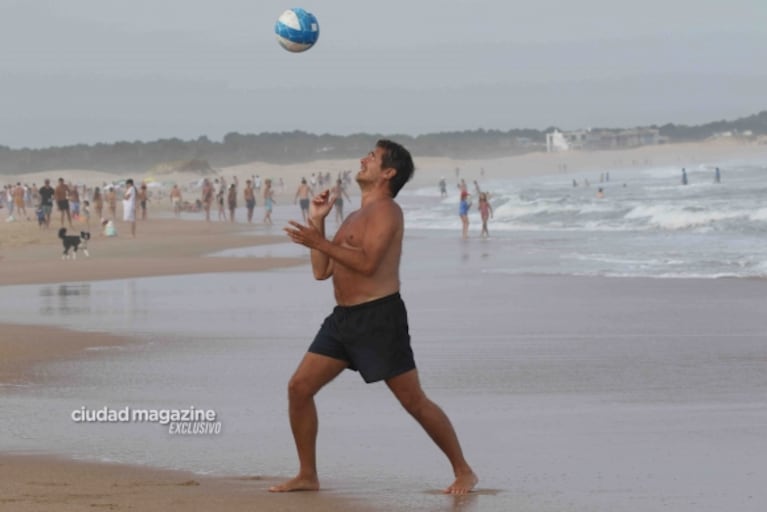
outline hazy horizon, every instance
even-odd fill
[[[729,2],[678,0],[671,5],[660,0],[619,6],[604,0],[583,0],[576,5],[560,0],[534,5],[485,0],[443,2],[390,0],[383,9],[337,0],[304,2],[300,5],[318,16],[321,29],[318,45],[304,54],[293,55],[279,48],[271,31],[276,17],[291,4],[271,1],[222,0],[216,3],[136,0],[128,4],[97,1],[0,0],[0,39],[4,66],[0,145],[31,148],[174,138],[220,140],[228,132],[253,133],[300,130],[320,134],[382,133],[416,135],[424,133],[480,129],[626,127],[656,124],[697,124],[752,115],[767,108],[767,71],[757,65],[767,59],[767,3],[754,0]]]

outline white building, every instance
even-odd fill
[[[652,128],[638,128],[627,130],[582,130],[563,132],[555,131],[546,135],[547,146],[547,152],[564,151],[575,149],[586,149],[590,150],[627,148],[666,143],[665,137],[659,136],[659,130]]]
[[[546,151],[549,152],[566,151],[570,149],[570,146],[563,133],[556,130],[553,132],[546,134]]]

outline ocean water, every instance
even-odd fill
[[[714,167],[710,165],[687,167],[689,184],[682,187],[680,167],[651,167],[613,172],[607,181],[600,181],[601,173],[566,174],[510,180],[480,180],[480,188],[490,193],[494,216],[488,224],[494,251],[506,251],[506,265],[495,265],[485,271],[500,273],[621,276],[666,278],[671,277],[767,277],[767,202],[767,163],[750,163],[721,164],[722,183],[714,184]],[[454,237],[460,233],[457,188],[449,188],[449,197],[441,198],[436,186],[410,190],[404,189],[399,200],[405,208],[407,225],[411,235],[419,232],[434,236]],[[477,198],[470,180],[466,179],[475,201],[469,216],[471,238],[479,237],[481,222],[476,208]],[[605,198],[597,198],[598,187],[603,187]]]

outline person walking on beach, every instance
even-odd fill
[[[147,212],[147,203],[149,199],[148,194],[148,188],[146,184],[142,182],[137,195],[138,201],[141,211],[141,217],[142,221],[146,220]]]
[[[487,193],[481,192],[479,196],[478,208],[481,216],[482,224],[481,237],[485,238],[489,237],[488,226],[487,228],[488,219],[493,216],[493,211],[491,206],[488,200]]]
[[[682,169],[682,173],[681,184],[683,185],[687,185],[688,183],[688,179],[687,175],[686,170],[685,168]]]
[[[247,222],[252,223],[253,216],[256,203],[255,191],[252,185],[252,182],[249,178],[246,182],[246,185],[243,192],[243,196],[245,201],[247,213]]]
[[[65,214],[70,228],[72,228],[71,214],[69,208],[69,188],[63,178],[59,178],[57,186],[54,191],[54,198],[58,208],[61,213],[61,226],[64,226],[64,220]]]
[[[44,184],[38,191],[40,199],[40,203],[45,219],[45,223],[44,225],[46,229],[49,227],[51,214],[53,205],[53,197],[55,192],[53,188],[50,184],[50,180],[45,178]]]
[[[272,223],[271,215],[272,213],[274,201],[274,191],[272,187],[272,180],[267,178],[264,182],[264,190],[263,194],[264,198],[265,214],[263,221],[266,224],[271,225]]]
[[[170,200],[173,208],[174,216],[179,217],[181,212],[182,206],[182,193],[177,184],[174,184],[169,195]]]
[[[15,208],[20,219],[21,217],[26,218],[26,220],[30,220],[26,210],[25,201],[25,188],[18,181],[16,186],[13,190],[12,195]]]
[[[111,219],[116,221],[117,196],[116,191],[114,185],[110,185],[107,190],[106,197]]]
[[[228,204],[230,222],[233,223],[235,222],[235,211],[237,207],[237,196],[236,183],[231,183],[227,195],[227,206]]]
[[[203,181],[201,196],[201,200],[204,212],[205,212],[205,220],[210,222],[210,211],[214,196],[214,190],[213,186],[209,180],[206,177]]]
[[[309,210],[310,200],[313,194],[312,190],[307,183],[307,179],[302,178],[299,186],[296,192],[294,200],[299,202],[300,207],[303,219],[303,222],[306,222]]]
[[[215,180],[219,183],[219,188],[216,194],[216,201],[218,205],[218,220],[221,221],[221,220],[226,221],[227,217],[225,205],[225,200],[227,192],[225,179],[223,177],[219,180]]]
[[[338,178],[335,186],[332,191],[332,195],[335,197],[334,204],[334,209],[336,213],[336,220],[337,224],[341,224],[344,219],[343,207],[344,203],[344,196],[348,201],[350,198],[346,192],[341,179]]]
[[[136,231],[136,219],[137,193],[136,188],[132,179],[128,179],[126,182],[126,189],[123,196],[123,221],[130,223],[131,229],[131,234],[135,239]]]
[[[69,207],[72,218],[76,221],[80,219],[80,201],[79,192],[76,185],[74,185],[70,181],[68,185],[69,194],[68,198],[69,202]]]
[[[714,183],[718,184],[721,183],[721,173],[719,168],[717,167],[716,166],[715,171]]]
[[[325,321],[288,384],[289,416],[299,460],[299,471],[295,477],[269,489],[273,492],[316,490],[320,487],[316,464],[316,445],[318,421],[314,395],[346,368],[359,371],[366,383],[384,381],[404,408],[411,414],[448,458],[455,476],[455,481],[444,490],[451,494],[466,494],[476,486],[478,479],[465,459],[453,426],[443,410],[427,397],[421,387],[411,348],[405,305],[399,293],[400,286],[399,273],[404,227],[403,211],[394,200],[399,191],[412,176],[414,168],[410,153],[403,146],[388,140],[379,140],[374,149],[361,159],[361,166],[356,178],[362,194],[361,208],[348,216],[331,241],[325,237],[325,220],[333,207],[335,198],[328,189],[313,199],[307,225],[291,221],[285,230],[291,240],[310,249],[313,275],[318,281],[333,277],[334,293],[337,305]]]
[[[97,219],[100,221],[103,217],[103,210],[104,202],[100,187],[96,186],[93,191],[92,201]]]

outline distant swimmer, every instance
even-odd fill
[[[605,196],[604,192],[602,187],[599,187],[597,192],[596,195],[597,198],[600,199],[604,198]]]

